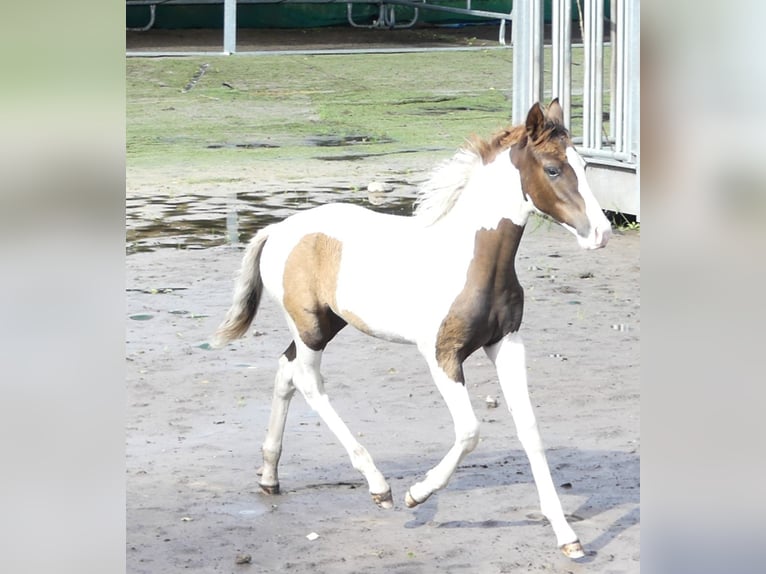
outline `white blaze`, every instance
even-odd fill
[[[595,249],[605,246],[611,235],[611,224],[603,213],[598,202],[592,192],[585,177],[585,162],[572,146],[566,148],[566,156],[577,177],[579,194],[583,197],[586,208],[586,215],[590,223],[590,232],[587,238],[576,235],[580,246],[587,249]]]

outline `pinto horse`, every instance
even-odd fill
[[[533,212],[544,214],[572,232],[581,246],[589,250],[605,246],[612,230],[584,177],[584,161],[574,149],[557,99],[546,108],[537,103],[529,111],[525,124],[506,128],[487,141],[474,137],[450,159],[438,167],[422,187],[412,217],[382,214],[349,204],[329,204],[302,211],[259,231],[247,246],[235,288],[233,303],[212,342],[217,346],[244,335],[255,316],[264,289],[282,306],[293,341],[279,359],[268,429],[263,447],[262,490],[272,495],[279,492],[278,468],[288,407],[296,388],[344,446],[354,467],[366,478],[374,503],[383,508],[393,507],[391,489],[366,449],[360,444],[330,403],[319,369],[324,348],[347,323],[372,337],[417,345],[452,416],[456,440],[442,460],[406,492],[405,505],[411,508],[426,501],[434,492],[446,486],[459,463],[478,443],[479,427],[465,383],[462,362],[481,347],[496,366],[499,381],[534,476],[543,515],[550,521],[561,550],[572,559],[584,556],[583,548],[567,521],[553,483],[527,389],[525,351],[519,332],[523,309],[523,293],[513,264],[526,222]]]

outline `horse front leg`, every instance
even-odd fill
[[[485,351],[496,367],[502,390],[516,427],[518,436],[528,458],[539,496],[542,514],[549,520],[556,536],[558,544],[564,554],[571,558],[579,558],[584,556],[584,551],[576,535],[566,520],[560,500],[554,486],[528,391],[524,343],[518,333],[511,333],[495,344],[485,347]]]
[[[425,478],[411,487],[406,494],[405,499],[406,505],[411,508],[424,502],[436,491],[445,487],[462,459],[475,448],[479,441],[479,423],[472,408],[469,395],[464,383],[458,381],[450,377],[441,367],[427,358],[432,376],[453,418],[455,434],[455,442],[441,461],[427,473]]]

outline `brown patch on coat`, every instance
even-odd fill
[[[292,362],[296,358],[297,354],[295,342],[293,341],[283,353],[283,355],[287,360],[288,362]]]
[[[515,257],[524,228],[507,219],[502,219],[495,230],[480,229],[476,232],[474,254],[468,268],[465,285],[452,304],[438,331],[436,346],[436,362],[451,379],[461,383],[465,382],[462,366],[464,360],[480,347],[496,343],[504,336],[519,329],[523,313],[523,291],[515,271]]]
[[[327,343],[348,323],[336,313],[335,298],[342,246],[339,241],[321,233],[312,233],[303,237],[293,249],[286,260],[283,277],[283,306],[296,325],[301,340],[311,349],[316,351],[323,350]]]

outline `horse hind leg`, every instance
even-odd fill
[[[377,468],[370,454],[355,438],[344,422],[333,408],[325,391],[324,384],[320,371],[322,351],[314,351],[297,341],[297,358],[295,362],[293,373],[293,382],[304,397],[309,405],[320,417],[338,439],[346,450],[354,467],[366,478],[373,501],[380,507],[386,509],[394,507],[390,487],[384,477]]]
[[[457,467],[466,455],[474,450],[479,440],[479,423],[472,408],[469,395],[464,383],[457,380],[462,378],[462,374],[450,376],[438,365],[429,361],[432,376],[453,418],[455,434],[455,442],[448,452],[438,464],[426,473],[426,477],[421,481],[411,486],[405,497],[405,504],[411,508],[426,501],[434,492],[445,487],[454,473]]]
[[[259,484],[260,488],[267,494],[279,494],[280,490],[278,475],[278,465],[281,453],[286,420],[290,402],[295,392],[293,377],[295,354],[295,344],[293,342],[279,359],[279,365],[275,379],[270,416],[266,437],[262,446],[263,465],[260,471],[261,477]]]

